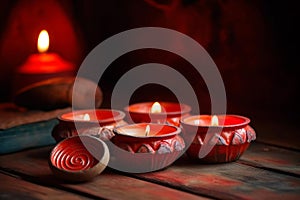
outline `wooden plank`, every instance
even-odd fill
[[[51,120],[22,125],[7,129],[3,130],[0,130],[0,155],[3,154],[10,153],[30,148],[45,146],[55,144],[55,140],[51,135],[52,130],[57,123],[58,125],[58,119],[53,119]]]
[[[250,146],[242,156],[238,162],[266,169],[270,169],[283,172],[294,175],[300,177],[300,152],[298,151],[289,150],[268,145],[264,144],[256,143],[252,143]]]
[[[241,164],[235,162],[223,164],[212,164],[214,165],[202,164],[192,161],[187,157],[181,157],[178,161],[168,168],[159,172],[143,174],[136,174],[135,177],[141,178],[144,180],[155,182],[165,185],[181,188],[183,190],[198,194],[216,197],[222,199],[298,199],[300,196],[300,179],[295,177],[277,173]]]
[[[12,103],[0,103],[0,154],[10,153],[22,150],[29,148],[46,146],[54,144],[55,140],[52,138],[51,133],[55,125],[58,124],[57,116],[63,113],[71,111],[71,107],[46,111],[36,110],[28,110],[24,108],[19,107]]]
[[[188,199],[206,199],[206,198],[187,193],[163,186],[129,177],[113,173],[112,170],[107,169],[100,175],[90,182],[79,184],[73,184],[65,183],[54,178],[48,166],[47,160],[51,149],[50,147],[45,147],[43,148],[35,149],[8,155],[4,155],[0,156],[0,167],[2,170],[22,176],[29,180],[36,182],[40,184],[45,184],[62,189],[76,191],[94,196],[99,198],[112,199]]]
[[[55,199],[61,199],[62,197],[66,199],[72,199],[76,200],[83,199],[90,199],[85,197],[74,194],[64,191],[53,188],[50,188],[31,183],[23,180],[0,173],[0,178],[1,182],[0,187],[0,199],[50,199],[48,198]]]

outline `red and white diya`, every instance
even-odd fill
[[[228,162],[237,160],[244,152],[248,147],[251,141],[256,140],[256,134],[254,130],[248,124],[250,123],[250,119],[242,116],[234,115],[198,115],[186,117],[181,120],[181,124],[183,128],[183,136],[188,145],[190,142],[191,144],[187,150],[187,153],[191,158],[199,160],[203,162],[213,163]],[[205,152],[204,148],[208,148],[210,151],[207,152],[207,155],[202,155],[203,151],[201,152],[202,148]]]
[[[113,134],[112,130],[114,127],[126,124],[123,120],[125,116],[124,112],[118,110],[104,109],[94,109],[96,110],[90,109],[92,110],[80,110],[67,113],[63,114],[58,117],[59,123],[60,124],[56,125],[52,131],[52,135],[57,142],[70,137],[78,135],[89,135],[97,137],[103,140],[108,140],[112,138]]]
[[[112,142],[111,146],[109,146],[111,157],[110,165],[115,169],[128,172],[137,173],[143,173],[158,170],[166,167],[173,163],[177,158],[183,154],[185,145],[184,141],[180,135],[181,129],[176,126],[164,124],[142,123],[133,124],[117,127],[113,130],[115,135],[111,140]]]
[[[141,123],[145,122],[146,123],[167,123],[172,125],[179,126],[179,122],[182,117],[188,116],[190,111],[191,111],[191,107],[185,104],[169,102],[145,102],[141,103],[133,104],[129,106],[124,108],[125,111],[127,115],[127,122]]]

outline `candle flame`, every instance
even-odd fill
[[[196,125],[200,125],[200,120],[195,120],[194,123]]]
[[[42,30],[39,35],[38,40],[37,46],[38,50],[40,53],[44,53],[48,50],[49,46],[49,36],[47,31],[46,30]]]
[[[84,114],[83,119],[85,121],[89,121],[90,119],[90,118],[89,114],[85,113],[87,114]]]
[[[148,124],[145,129],[145,136],[148,136],[150,132],[150,126]]]
[[[160,104],[161,103],[156,102],[152,105],[151,109],[151,113],[161,113],[162,112],[162,108]]]
[[[215,115],[214,114],[211,120],[211,126],[218,126],[219,125],[219,121],[217,116]]]

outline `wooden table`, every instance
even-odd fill
[[[251,144],[250,148],[246,152],[237,162],[209,165],[192,162],[188,157],[184,156],[179,159],[171,166],[161,171],[143,174],[131,174],[121,173],[108,168],[91,182],[76,184],[65,183],[57,179],[52,175],[47,162],[52,146],[28,150],[16,153],[4,155],[0,156],[0,199],[100,199],[211,199],[300,199],[300,151],[282,148],[256,142]]]

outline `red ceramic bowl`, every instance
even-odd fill
[[[178,157],[182,155],[185,145],[183,140],[179,134],[181,133],[181,128],[171,125],[161,124],[141,123],[139,124],[134,124],[118,127],[114,129],[115,136],[111,140],[113,144],[109,146],[112,158],[110,164],[115,169],[122,171],[134,173],[141,173],[159,170],[168,166],[174,162]],[[147,125],[149,125],[150,129],[148,136],[144,135]]]
[[[208,115],[198,115],[196,116],[190,116],[182,119],[181,123],[183,130],[183,137],[187,144],[191,144],[190,145],[187,150],[187,155],[193,159],[199,160],[203,162],[210,163],[218,163],[229,162],[237,160],[244,152],[248,147],[251,141],[256,139],[256,134],[254,130],[249,126],[250,120],[245,117],[234,115],[219,115],[218,117],[220,125],[216,126],[210,126],[212,116]]]
[[[109,140],[113,135],[112,129],[116,126],[127,124],[123,120],[125,116],[124,112],[116,110],[104,109],[96,109],[94,110],[80,110],[67,113],[63,114],[58,117],[59,123],[57,126],[55,126],[52,132],[52,135],[57,142],[58,142],[66,138],[78,135],[91,135],[99,138],[103,140]]]
[[[90,180],[102,172],[106,167],[108,163],[109,159],[109,151],[107,145],[101,140],[94,137],[88,136],[74,136],[66,139],[57,144],[53,149],[50,155],[49,165],[54,175],[61,179],[69,181],[78,182],[86,181]]]
[[[155,102],[145,102],[141,103],[133,104],[124,108],[125,112],[127,116],[127,121],[134,123],[167,123],[172,125],[179,126],[179,120],[183,117],[189,115],[190,110],[191,112],[191,107],[185,104],[182,104],[170,102],[159,102],[160,106],[161,104],[162,112],[160,113],[151,113],[151,108],[154,103]]]

